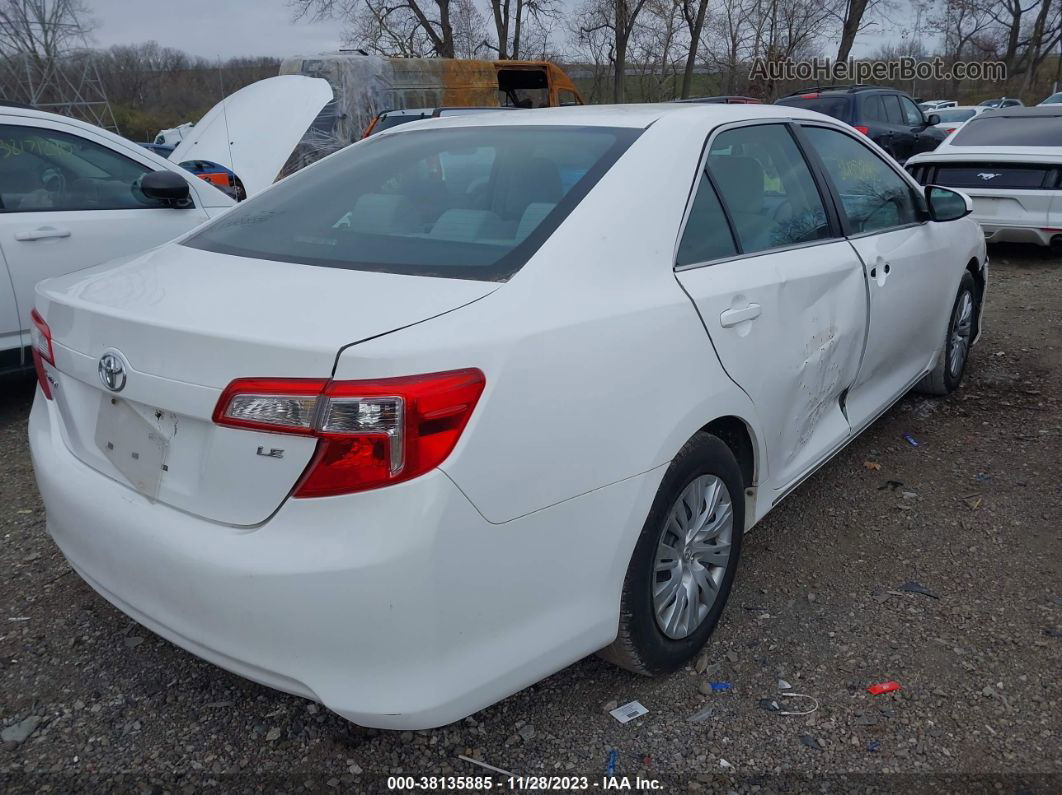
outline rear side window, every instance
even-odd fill
[[[779,99],[776,104],[796,107],[821,113],[848,122],[850,114],[850,100],[848,96],[836,97],[826,97],[822,96],[805,98],[798,96]]]
[[[329,160],[327,165],[307,168],[225,214],[183,243],[191,247],[239,256],[328,267],[418,275],[487,280],[507,279],[529,259],[642,131],[628,128],[540,126],[536,127],[478,126],[409,131],[369,138]]]
[[[737,250],[730,228],[716,193],[707,176],[702,173],[676,257],[676,265],[681,266],[710,261],[735,255]]]
[[[887,122],[888,120],[882,100],[881,95],[872,95],[864,98],[863,103],[863,120],[870,121]]]
[[[746,253],[810,242],[832,236],[823,205],[810,170],[786,126],[774,124],[743,127],[721,133],[713,140],[708,158],[708,168],[729,214],[742,251]]]
[[[1024,117],[990,116],[982,115],[971,120],[949,140],[951,146],[1059,146],[1062,141],[1062,116]]]
[[[889,94],[881,96],[885,109],[888,121],[893,124],[901,125],[905,123],[904,116],[902,112],[898,96]]]

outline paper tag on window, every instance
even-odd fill
[[[630,721],[647,713],[649,711],[643,705],[636,701],[632,701],[615,709],[610,711],[611,715],[623,725]]]

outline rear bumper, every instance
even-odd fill
[[[345,497],[287,501],[270,520],[253,530],[216,524],[151,501],[81,463],[66,448],[58,432],[56,407],[38,393],[30,418],[31,451],[51,535],[84,580],[122,611],[172,642],[224,668],[271,687],[313,699],[356,723],[381,728],[427,728],[453,722],[526,686],[609,643],[615,637],[623,573],[663,467],[502,525],[488,524],[442,471],[435,471],[408,483]]]
[[[1052,239],[1056,237],[1062,238],[1062,231],[1047,231],[1041,228],[1032,226],[994,222],[986,220],[977,219],[982,227],[986,242],[995,243],[1005,242],[1018,243],[1028,243],[1046,247],[1051,245]]]

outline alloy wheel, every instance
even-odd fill
[[[656,551],[653,584],[653,606],[658,626],[667,637],[676,640],[686,638],[697,629],[708,615],[716,601],[731,553],[734,518],[731,495],[721,479],[713,475],[701,475],[688,484],[671,507]]]
[[[973,297],[969,291],[963,291],[953,316],[949,337],[948,367],[951,378],[958,378],[963,369],[968,352],[972,333],[974,308]]]

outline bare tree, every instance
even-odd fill
[[[602,31],[609,31],[611,40],[611,59],[613,66],[613,102],[622,103],[625,98],[625,76],[627,65],[627,55],[630,39],[646,0],[588,0],[580,15],[579,35],[581,39]]]
[[[868,18],[880,4],[880,0],[840,0],[835,13],[841,24],[841,34],[836,57],[836,61],[844,61],[850,56],[857,34],[871,24]]]
[[[0,0],[0,96],[54,111],[79,117],[96,124],[113,129],[117,126],[93,58],[88,53],[87,40],[92,24],[87,15],[87,6],[80,0]]]
[[[489,0],[496,36],[496,45],[487,44],[496,51],[499,59],[518,59],[522,57],[526,48],[524,46],[527,26],[532,22],[541,23],[545,20],[555,19],[558,14],[557,6],[555,0]]]
[[[354,34],[364,31],[365,15],[360,13],[367,9],[370,17],[375,20],[376,28],[369,28],[380,35],[376,41],[398,47],[403,41],[413,50],[418,36],[423,36],[429,45],[432,55],[448,58],[455,57],[454,31],[451,16],[452,0],[287,0],[297,19],[307,18],[317,21],[328,19],[346,20]],[[355,34],[355,43],[366,43],[372,45],[373,41],[360,42]]]
[[[452,0],[452,24],[453,28],[455,57],[467,59],[476,58],[485,47],[487,28],[486,21],[484,16],[473,0]]]
[[[689,45],[683,74],[682,85],[680,94],[681,98],[688,98],[690,94],[694,69],[707,11],[709,4],[709,0],[678,0],[681,4],[682,15],[687,25],[689,33]]]
[[[87,8],[81,0],[1,0],[0,5],[0,52],[5,56],[25,56],[41,70],[51,67],[61,56],[80,45],[91,31],[92,26],[87,17]]]
[[[637,24],[632,33],[628,51],[628,71],[637,70],[639,81],[637,95],[640,100],[651,102],[674,99],[676,92],[676,85],[680,66],[686,59],[683,51],[688,50],[686,38],[686,27],[680,4],[674,0],[646,0]]]

